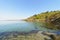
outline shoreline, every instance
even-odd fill
[[[60,37],[60,34],[59,36],[57,34],[48,32],[40,31],[36,32],[38,33],[28,33],[30,34],[26,33],[24,35],[24,33],[12,32],[2,33],[2,35],[0,35],[1,40],[4,40],[2,39],[6,40],[5,39],[10,40],[10,39],[13,40],[13,39],[18,40],[23,39],[21,40],[25,39],[30,40],[31,39],[32,40],[36,40],[34,39],[39,40],[43,40],[48,39],[46,40],[50,39],[54,39],[50,37],[51,35],[55,37],[56,40],[58,38],[56,37]],[[21,37],[22,37],[22,38],[21,39]],[[8,39],[8,38],[9,38],[9,39]]]

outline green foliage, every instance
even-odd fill
[[[47,12],[43,12],[39,14],[36,15],[36,14],[28,18],[28,20],[31,19],[36,20],[34,19],[41,20],[39,19],[43,20],[46,20],[47,17],[49,20],[50,17],[54,17],[54,15],[59,14],[60,16],[60,11],[51,11],[49,12],[48,10]]]

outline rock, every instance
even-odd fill
[[[37,39],[36,37],[36,40],[51,40],[51,38],[49,36],[45,35],[42,34],[43,31],[39,31],[36,35]]]
[[[55,33],[43,32],[43,34],[49,37],[53,40],[60,40],[60,35],[58,35]]]

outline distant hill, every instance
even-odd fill
[[[39,14],[36,14],[26,19],[26,21],[33,22],[44,22],[49,24],[53,24],[55,28],[56,25],[59,30],[60,28],[60,11],[49,11],[51,12],[47,11],[47,12],[43,12]],[[48,26],[48,28],[49,28],[49,27]],[[52,27],[51,26],[51,28],[52,28]]]

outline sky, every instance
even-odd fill
[[[42,12],[49,11],[60,10],[60,0],[0,0],[0,20],[9,20],[14,19],[12,20],[19,19],[17,20],[22,19],[24,19],[29,17],[35,14],[41,13]]]

